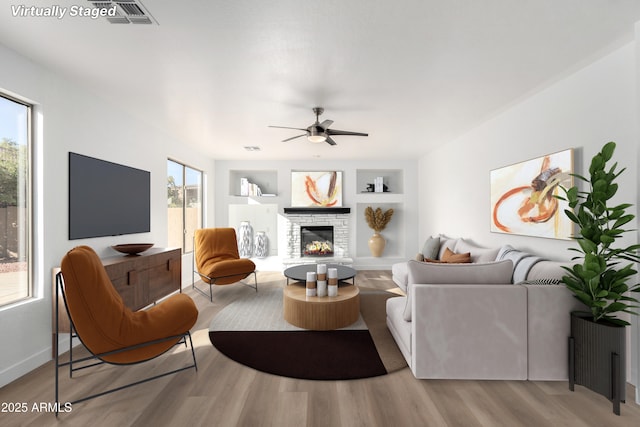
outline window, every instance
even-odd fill
[[[9,304],[32,297],[30,252],[31,220],[31,172],[30,168],[31,132],[31,107],[13,99],[0,95],[0,306]]]
[[[168,243],[170,247],[181,247],[183,253],[192,252],[194,231],[202,226],[202,202],[203,172],[172,160],[168,160],[167,164],[168,218]]]

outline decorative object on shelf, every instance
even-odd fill
[[[112,248],[117,251],[129,255],[136,255],[141,253],[147,250],[152,247],[153,247],[154,243],[137,243],[133,244],[125,244],[113,245]]]
[[[321,171],[319,172],[292,172],[292,184],[291,189],[292,207],[342,207],[342,172],[338,171]]]
[[[239,256],[243,258],[248,258],[252,256],[253,252],[253,230],[251,225],[249,221],[242,221],[239,228],[238,235],[238,246]]]
[[[371,253],[374,257],[380,257],[384,250],[386,243],[385,238],[379,233],[385,229],[387,225],[390,221],[393,215],[394,211],[393,209],[389,209],[384,213],[380,207],[374,209],[370,206],[365,209],[365,218],[370,228],[374,230],[374,233],[368,242]]]
[[[379,176],[381,177],[376,177],[374,181],[374,192],[383,192],[383,177]]]
[[[240,178],[240,196],[263,196],[262,191],[260,187],[256,184],[251,182],[246,178]]]
[[[607,170],[605,165],[613,156],[616,144],[609,141],[592,159],[589,169],[589,179],[573,173],[576,179],[585,183],[589,188],[580,190],[576,185],[568,189],[562,187],[564,195],[556,198],[568,202],[569,209],[565,209],[566,216],[579,227],[575,238],[580,247],[570,249],[583,255],[573,259],[582,259],[582,262],[563,268],[569,273],[562,278],[563,284],[591,311],[571,313],[571,336],[569,340],[569,386],[572,391],[575,384],[582,385],[606,397],[613,402],[613,412],[620,415],[620,401],[625,401],[626,334],[625,327],[630,324],[616,315],[620,313],[638,314],[633,311],[639,301],[630,293],[640,291],[640,284],[628,285],[628,280],[633,280],[637,273],[633,264],[640,262],[639,244],[618,248],[612,245],[629,229],[623,229],[624,225],[633,221],[636,216],[625,211],[633,205],[625,203],[608,206],[609,200],[617,193],[618,185],[614,181],[625,169],[617,171],[617,162]],[[620,266],[624,262],[629,262],[624,266]]]
[[[387,185],[383,183],[381,184],[382,186],[382,190],[380,191],[376,191],[376,184],[374,183],[369,183],[371,184],[367,184],[366,191],[367,192],[389,192],[389,189]]]
[[[267,256],[268,252],[268,237],[264,231],[258,231],[255,233],[254,244],[254,256],[259,258],[263,258]]]
[[[240,179],[240,195],[243,196],[248,196],[249,194],[249,183],[248,179],[243,177],[243,178]]]
[[[555,197],[559,192],[559,185],[572,185],[571,179],[573,168],[573,149],[562,151],[490,171],[491,193],[491,207],[492,211],[491,232],[495,232],[561,239],[571,239],[573,227],[571,221],[561,213],[567,206],[565,202]]]

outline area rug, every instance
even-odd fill
[[[212,344],[224,355],[237,362],[263,372],[293,378],[317,380],[346,380],[379,376],[408,366],[387,329],[385,319],[385,299],[396,295],[387,292],[360,288],[361,317],[353,325],[334,331],[308,331],[289,324],[283,317],[282,288],[265,289],[230,304],[219,312],[210,323],[209,334]]]

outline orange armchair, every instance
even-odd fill
[[[195,230],[194,239],[194,251],[193,260],[194,266],[192,274],[192,288],[206,296],[204,292],[195,286],[195,273],[199,275],[203,282],[209,284],[210,290],[209,297],[212,302],[212,286],[232,284],[240,281],[252,274],[254,275],[254,286],[248,285],[257,291],[257,281],[254,262],[248,259],[239,257],[236,234],[234,228],[208,228]]]
[[[133,364],[143,362],[157,357],[177,344],[190,342],[193,361],[191,365],[131,384],[133,385],[193,367],[197,370],[195,355],[189,330],[194,326],[198,316],[198,311],[191,297],[181,293],[173,295],[147,310],[133,311],[125,306],[121,297],[112,284],[97,254],[89,246],[79,246],[68,252],[62,260],[61,271],[57,276],[56,298],[60,290],[71,322],[71,333],[76,335],[93,356],[73,361],[73,354],[70,346],[70,362],[60,363],[56,351],[56,401],[58,401],[58,367],[70,365],[70,377],[74,371],[73,364],[97,358],[102,362],[113,364]],[[124,388],[119,388],[80,399],[76,403],[82,401]],[[56,325],[57,333],[60,328]]]

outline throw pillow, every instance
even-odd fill
[[[454,250],[456,244],[459,239],[457,238],[450,238],[443,235],[440,235],[440,248],[438,253],[438,257],[435,259],[441,259],[446,249]]]
[[[499,251],[499,248],[487,248],[479,246],[467,240],[461,238],[457,241],[455,246],[454,251],[458,253],[462,253],[471,252],[471,262],[478,263],[494,261]]]
[[[440,248],[440,237],[429,237],[425,242],[422,249],[422,254],[424,258],[432,259],[436,259],[438,257],[438,253]]]
[[[469,252],[465,253],[456,253],[448,248],[446,248],[443,255],[441,259],[444,263],[471,263],[471,255]]]

